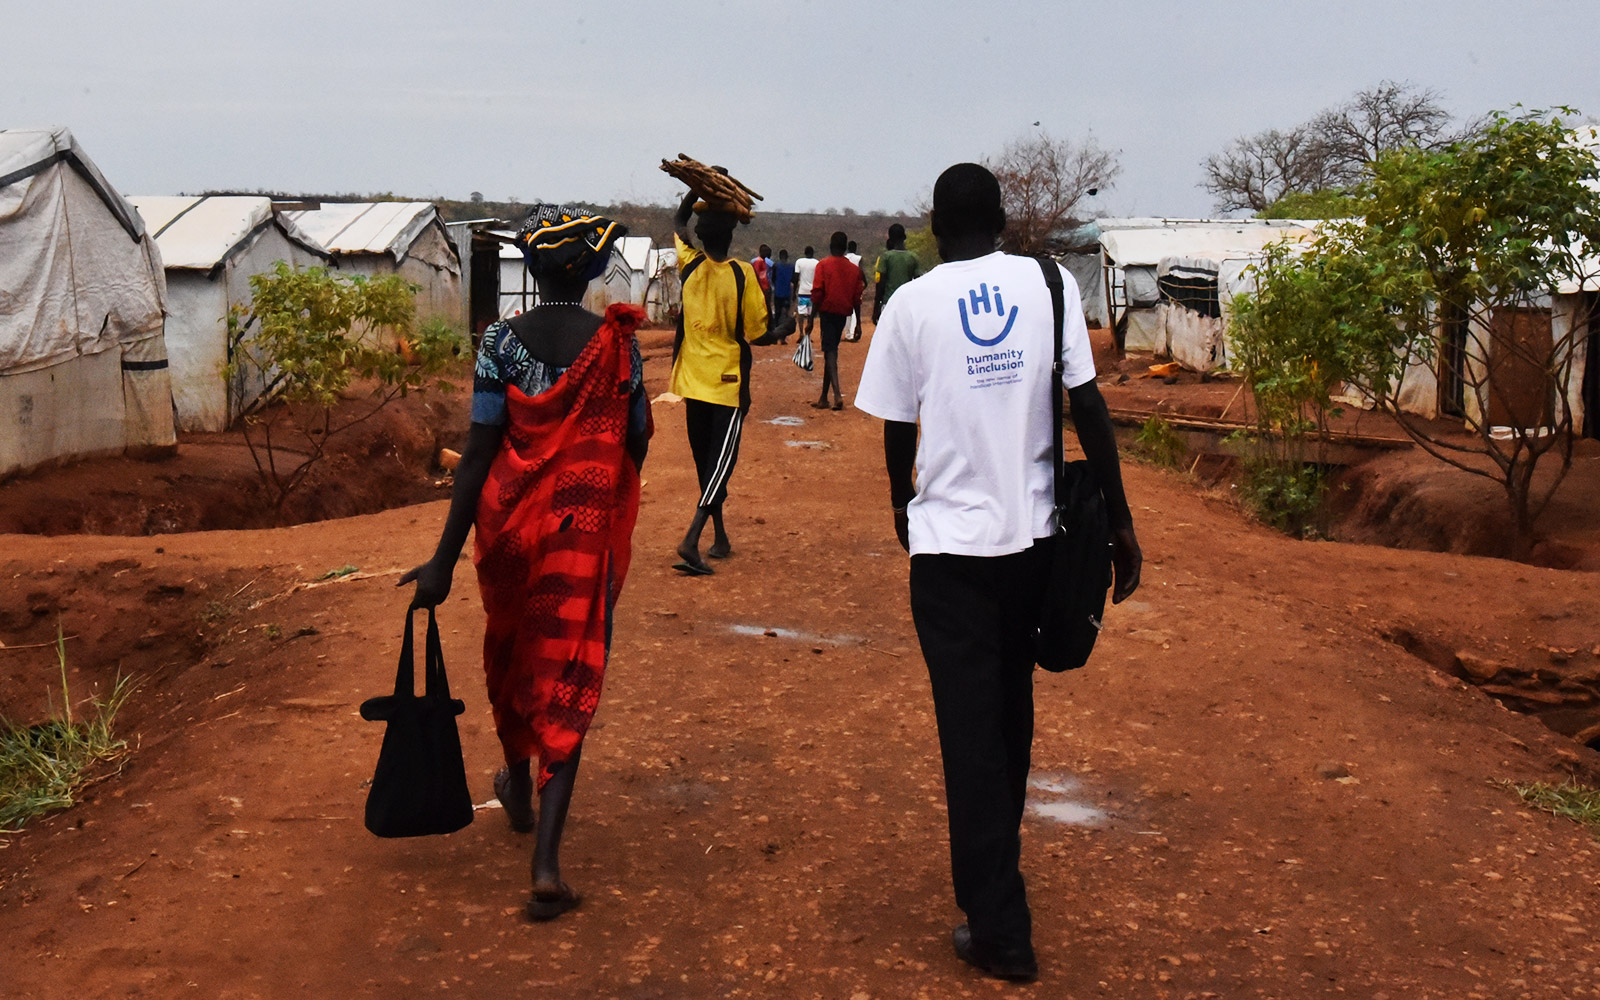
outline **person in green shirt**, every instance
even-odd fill
[[[905,248],[906,233],[903,224],[895,223],[889,227],[885,252],[879,257],[875,268],[876,290],[872,316],[874,323],[878,322],[884,305],[896,289],[920,275],[920,265],[916,255]]]

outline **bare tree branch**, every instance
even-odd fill
[[[1074,212],[1090,191],[1108,189],[1121,169],[1114,152],[1101,148],[1091,135],[1080,142],[1042,135],[1014,140],[986,164],[1000,182],[1008,222],[1004,236],[1007,249],[1025,253],[1043,251],[1052,235],[1075,219]]]

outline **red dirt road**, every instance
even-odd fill
[[[124,719],[140,746],[123,773],[94,787],[87,802],[0,840],[0,933],[6,997],[409,997],[440,994],[655,998],[1148,997],[1570,998],[1597,995],[1600,847],[1580,826],[1527,810],[1497,780],[1593,778],[1600,758],[1384,640],[1402,631],[1442,647],[1522,654],[1538,645],[1579,648],[1568,668],[1600,673],[1597,577],[1468,557],[1286,540],[1171,474],[1130,465],[1129,488],[1147,558],[1142,591],[1110,615],[1100,650],[1085,671],[1038,677],[1037,804],[1061,818],[1099,811],[1090,826],[1030,814],[1023,850],[1043,974],[1037,987],[1001,987],[955,960],[937,750],[927,686],[906,604],[906,563],[890,532],[877,423],[857,412],[820,413],[805,406],[817,386],[778,347],[758,350],[752,414],[728,511],[736,552],[712,578],[681,579],[667,567],[694,495],[680,406],[659,404],[632,574],[620,608],[606,693],[585,754],[563,862],[584,906],[549,926],[522,921],[531,845],[491,809],[450,837],[385,843],[363,831],[360,811],[382,729],[357,718],[356,705],[390,686],[405,598],[392,581],[432,548],[443,503],[287,529],[132,538],[0,536],[0,641],[15,648],[67,630],[78,692],[124,668],[145,678]],[[469,564],[441,614],[475,800],[487,801],[498,754],[476,666],[482,623]],[[48,650],[0,650],[0,701],[15,714],[41,708],[55,666]],[[854,386],[865,345],[845,345],[845,385]],[[346,563],[362,573],[311,588],[300,585]],[[666,361],[653,357],[646,374],[659,392]]]

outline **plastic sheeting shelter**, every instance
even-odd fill
[[[168,365],[163,334],[165,287],[161,258],[136,210],[112,187],[65,128],[0,131],[0,476],[69,458],[176,446]]]
[[[1228,221],[1182,220],[1144,228],[1110,229],[1110,219],[1102,223],[1101,247],[1105,263],[1108,314],[1121,331],[1125,349],[1168,355],[1188,367],[1203,371],[1226,366],[1226,300],[1231,301],[1232,287],[1224,297],[1223,285],[1237,286],[1248,265],[1261,257],[1263,247],[1277,241],[1302,239],[1311,234],[1310,224],[1250,220]]]
[[[286,220],[274,215],[270,199],[258,196],[137,196],[130,199],[153,234],[166,269],[167,311],[166,340],[170,358],[173,401],[178,429],[187,432],[224,431],[263,390],[259,381],[251,385],[242,377],[226,382],[221,371],[232,357],[226,320],[233,306],[248,307],[252,299],[249,277],[271,271],[278,260],[297,267],[325,265],[329,255]]]
[[[417,297],[418,321],[439,317],[458,329],[466,328],[465,302],[462,291],[462,269],[456,246],[431,202],[328,203],[316,209],[293,209],[281,213],[311,240],[330,252],[337,267],[346,272],[370,275],[396,273],[421,287]]]

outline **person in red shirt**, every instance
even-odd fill
[[[859,267],[846,257],[847,237],[843,231],[832,233],[829,246],[830,256],[817,264],[813,282],[812,301],[819,317],[820,340],[825,362],[821,398],[812,406],[819,409],[829,408],[828,395],[830,385],[834,394],[833,410],[841,410],[843,406],[838,370],[838,349],[847,320],[859,307],[864,284]]]
[[[772,291],[770,278],[772,269],[771,250],[770,246],[764,243],[759,246],[758,255],[750,261],[767,304],[768,316],[768,330],[772,325]]]

